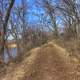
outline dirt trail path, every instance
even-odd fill
[[[36,58],[35,70],[34,68],[35,72],[35,73],[30,76],[24,78],[26,79],[23,80],[80,80],[80,78],[76,79],[76,73],[75,68],[76,70],[76,65],[75,64],[71,64],[70,60],[68,56],[68,52],[67,54],[66,50],[63,49],[55,44],[54,45],[51,41],[49,44],[45,45],[42,47],[41,48],[38,53],[37,60]]]
[[[66,51],[66,50],[63,49],[55,44],[54,44],[51,42],[45,45],[40,48],[37,48],[31,51],[32,54],[31,55],[29,58],[23,60],[23,61],[20,65],[16,67],[14,71],[9,74],[5,75],[5,77],[0,79],[1,80],[80,80],[80,73],[78,73],[78,78],[75,76],[77,76],[76,73],[76,64],[72,64],[70,61],[70,57],[69,59],[68,54]]]

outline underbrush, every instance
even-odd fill
[[[74,56],[78,59],[80,60],[80,40],[62,40],[59,39],[55,40],[55,43],[66,49],[69,53],[69,54],[71,57]]]

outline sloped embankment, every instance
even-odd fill
[[[29,52],[30,53],[32,54],[27,58],[23,58],[25,59],[18,65],[17,65],[13,71],[5,75],[3,79],[3,76],[0,80],[80,80],[79,75],[80,77],[80,73],[77,77],[76,66],[76,64],[71,63],[71,59],[69,57],[67,52],[65,52],[67,51],[63,49],[57,45],[52,42],[48,42],[50,43],[44,45],[39,48],[34,49]]]

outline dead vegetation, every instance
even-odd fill
[[[76,79],[77,77],[78,76],[80,75],[78,71],[77,70],[77,65],[78,67],[79,63],[74,61],[75,62],[72,62],[70,56],[69,58],[68,52],[64,49],[57,45],[52,41],[53,42],[50,42],[38,48],[36,48],[30,51],[29,53],[31,53],[31,54],[28,58],[25,54],[24,58],[21,63],[16,65],[13,67],[9,67],[8,66],[7,71],[5,75],[0,77],[0,80],[5,80],[3,79],[8,80],[78,80],[80,79],[80,78],[80,77],[78,77],[79,79]],[[78,72],[78,74],[76,73]]]
[[[68,41],[64,40],[56,39],[58,40],[54,40],[54,42],[64,48],[69,52],[69,56],[72,57],[76,57],[79,61],[80,63],[80,40],[72,40],[74,39],[70,40],[66,40]]]

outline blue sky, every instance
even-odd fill
[[[39,11],[42,9],[37,9],[36,5],[35,4],[35,0],[27,0],[29,8],[28,11],[28,16],[27,14],[28,18],[27,16],[28,20],[28,22],[32,23],[32,24],[37,22],[39,18],[38,16],[35,16],[35,13],[37,13],[41,14],[39,13],[44,11]],[[20,6],[21,4],[21,0],[15,0],[15,4],[13,5],[17,6]],[[12,39],[13,39],[12,35],[11,35],[7,38],[11,40]],[[34,13],[34,14],[33,15],[33,13]],[[26,19],[26,20],[27,20],[27,19]]]
[[[21,4],[21,0],[15,0],[15,5],[20,5]]]
[[[35,23],[38,22],[41,14],[44,14],[44,9],[40,7],[36,7],[35,0],[27,0],[28,6],[29,6],[28,12],[28,16],[27,14],[28,18],[27,16],[29,22],[31,23]],[[15,5],[20,5],[21,4],[21,0],[15,0]],[[51,0],[54,1],[54,4],[59,2],[59,0]],[[60,17],[58,17],[58,20],[60,20]],[[37,16],[35,15],[38,14]],[[25,1],[26,1],[26,0],[23,0]]]
[[[39,19],[40,19],[40,15],[44,14],[44,9],[40,7],[36,7],[35,2],[35,0],[27,0],[29,8],[28,11],[28,16],[27,14],[28,18],[27,16],[28,20],[28,22],[32,23],[33,24],[38,23]],[[21,4],[21,0],[15,0],[15,6],[20,6]],[[58,19],[57,23],[58,22],[61,24],[61,20],[60,17],[57,17],[57,21]],[[9,39],[10,39],[14,38],[10,35]],[[37,16],[35,15],[38,14]],[[53,0],[55,1],[57,0]],[[27,19],[26,19],[26,20],[27,20]]]
[[[35,2],[35,0],[27,0],[29,8],[28,11],[28,17],[27,17],[29,22],[33,23],[34,21],[36,24],[37,20],[38,22],[39,16],[34,15],[37,14],[35,13],[40,14],[44,13],[43,9],[38,7],[36,7]],[[20,4],[21,6],[21,0],[15,0],[15,5],[19,6]]]
[[[45,13],[44,9],[41,7],[36,7],[36,2],[35,4],[36,0],[25,0],[23,1],[27,1],[28,7],[29,5],[27,18],[26,20],[28,20],[28,22],[33,23],[31,24],[36,23],[39,21],[41,15]],[[15,4],[16,6],[20,6],[21,5],[21,1],[23,0],[15,0]],[[62,25],[62,22],[60,16],[57,17],[57,22],[61,23],[59,24]],[[59,1],[61,0],[50,0],[54,3],[51,4],[59,4]],[[43,0],[43,1],[44,1],[45,0]],[[37,14],[38,14],[38,15],[37,16]]]

